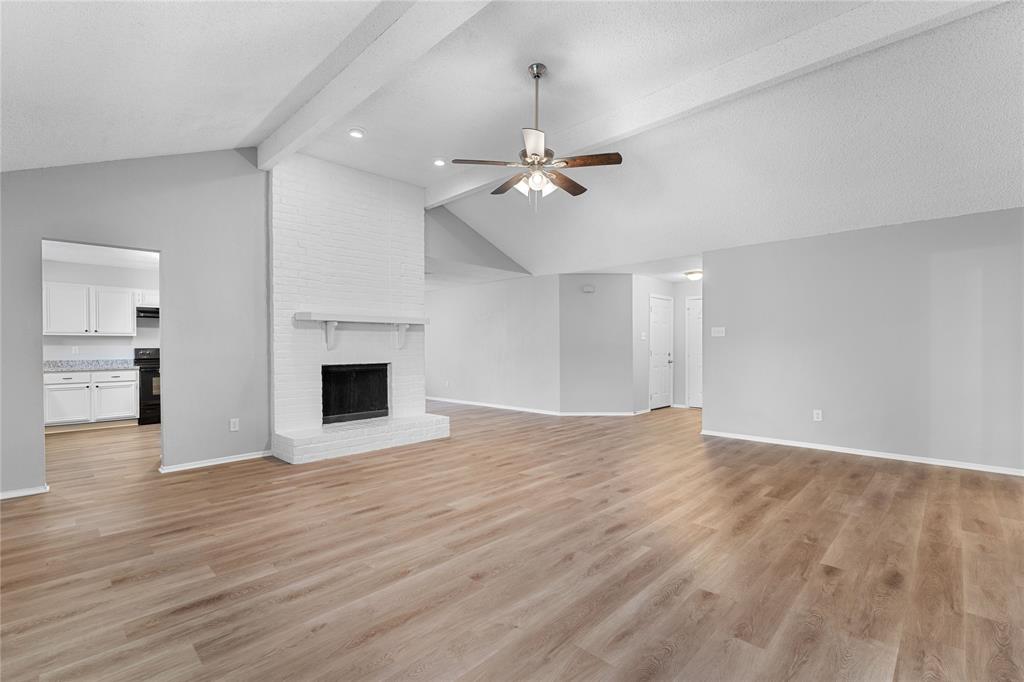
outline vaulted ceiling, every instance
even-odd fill
[[[2,3],[2,134],[4,170],[259,145],[260,166],[268,168],[291,153],[300,152],[426,187],[428,206],[442,205],[532,273],[645,269],[717,248],[1024,204],[1024,6],[1020,3],[858,2],[497,2],[50,3]],[[494,198],[487,191],[507,176],[506,168],[435,167],[436,157],[512,158],[522,145],[519,129],[532,123],[532,88],[525,66],[541,60],[551,69],[541,85],[540,124],[557,153],[620,150],[624,165],[571,171],[590,191],[577,199],[556,191],[535,210],[517,192]],[[346,134],[353,125],[367,130],[361,141]]]

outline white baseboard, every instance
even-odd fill
[[[671,404],[670,407],[673,408],[690,409],[688,405],[684,404]]]
[[[436,397],[427,396],[426,400],[481,407],[539,414],[551,416],[632,416],[651,411],[647,410],[639,412],[564,412],[500,404]]]
[[[0,500],[5,499],[9,499],[40,494],[49,492],[49,485],[45,485],[41,486],[0,492]]]
[[[200,468],[241,461],[261,458],[271,456],[271,451],[257,451],[253,452],[245,453],[223,457],[171,465],[160,465],[159,472],[163,474]]]
[[[826,444],[812,443],[765,437],[706,430],[702,430],[701,435],[727,438],[825,451],[918,463],[1017,476],[1024,476],[1024,469],[926,457],[907,455],[840,446]]]

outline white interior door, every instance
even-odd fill
[[[672,355],[673,341],[673,300],[669,298],[650,296],[650,330],[649,334],[650,344],[650,409],[670,406],[672,401],[673,361]]]
[[[702,299],[688,299],[686,305],[686,382],[687,406],[692,407],[702,407],[703,402],[702,387],[703,382],[702,371]]]

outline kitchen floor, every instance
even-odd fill
[[[47,463],[47,482],[52,492],[71,495],[87,493],[101,480],[103,487],[109,486],[109,480],[137,475],[148,470],[156,472],[161,460],[160,424],[140,426],[130,426],[74,431],[63,433],[48,433],[45,437],[45,448]]]

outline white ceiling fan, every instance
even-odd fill
[[[560,169],[592,166],[617,165],[623,163],[620,153],[606,153],[557,158],[552,150],[546,147],[545,134],[539,127],[539,80],[547,71],[545,64],[536,63],[529,65],[529,72],[534,80],[535,89],[534,128],[523,128],[524,148],[520,152],[518,161],[501,161],[466,159],[452,159],[453,164],[491,165],[523,169],[490,192],[496,195],[503,194],[514,187],[528,197],[545,196],[559,187],[574,197],[584,193],[587,189],[561,172]]]

